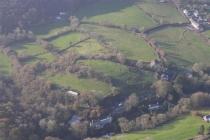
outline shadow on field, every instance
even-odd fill
[[[107,14],[109,13],[116,12],[131,6],[140,0],[98,0],[98,1],[89,5],[81,7],[80,10],[75,14],[80,18],[87,17],[87,18],[99,15]]]

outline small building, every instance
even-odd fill
[[[62,18],[60,16],[56,16],[56,20],[61,20]]]
[[[189,19],[191,23],[191,24],[196,30],[200,30],[201,28],[200,24],[191,18]]]
[[[210,115],[206,115],[208,116],[203,116],[203,120],[207,122],[210,122]]]
[[[69,95],[74,96],[79,96],[79,93],[74,91],[70,91],[72,90],[65,92]]]
[[[183,12],[187,17],[189,14],[188,10],[186,9],[184,9]]]
[[[111,116],[109,116],[100,120],[92,120],[90,123],[90,127],[96,129],[100,129],[104,128],[104,126],[111,123],[113,119]]]
[[[66,14],[66,12],[59,12],[60,17],[61,16],[65,16]]]
[[[155,111],[160,109],[160,107],[159,103],[155,103],[157,104],[149,104],[148,106],[148,110],[151,111]]]

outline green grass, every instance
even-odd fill
[[[78,62],[79,64],[88,66],[94,70],[98,72],[100,72],[106,75],[107,76],[112,77],[112,78],[120,80],[127,83],[128,84],[137,84],[148,83],[152,81],[153,79],[151,74],[144,72],[146,73],[139,73],[139,74],[129,71],[128,67],[124,65],[108,61],[98,60],[83,60]]]
[[[80,41],[80,39],[84,36],[80,33],[69,33],[69,34],[62,36],[59,37],[51,41],[51,43],[57,47],[59,49],[64,49],[70,46],[70,43],[72,43]]]
[[[9,58],[1,52],[0,53],[0,76],[1,74],[4,75],[9,75],[11,73],[12,69],[11,62]]]
[[[125,66],[120,64],[108,61],[96,60],[84,60],[79,62],[80,64],[88,66],[97,71],[103,73],[108,76],[118,79],[123,80],[127,80],[127,79],[136,77],[137,75],[133,73],[129,72],[129,71],[128,67]]]
[[[30,59],[27,60],[23,63],[35,63],[41,61],[48,62],[52,62],[54,60],[54,56],[48,52],[41,46],[38,45],[34,43],[19,43],[21,44],[17,44],[13,46],[13,48],[18,54],[18,56],[27,55],[25,56],[30,56]]]
[[[210,30],[208,30],[203,33],[205,35],[210,39]]]
[[[71,88],[75,90],[77,90],[83,93],[93,93],[101,97],[105,96],[111,93],[111,88],[113,87],[108,84],[100,81],[99,81],[95,79],[88,79],[78,78],[76,75],[72,74],[63,74],[49,75],[48,73],[47,77],[50,81],[56,84],[64,87]]]
[[[105,1],[101,0],[96,1],[98,2],[83,7],[79,10],[77,14],[80,18],[84,17],[88,18],[86,20],[90,21],[99,22],[104,22],[113,23],[119,25],[125,25],[130,26],[128,27],[135,26],[141,28],[148,28],[155,25],[156,24],[155,21],[154,21],[136,6],[134,0],[126,1],[128,0],[109,0]]]
[[[159,3],[159,1],[155,0],[144,0],[139,2],[138,6],[144,10],[142,11],[144,11],[150,15],[152,15],[152,18],[159,22],[160,23],[180,23],[187,22],[187,19],[179,13],[179,12],[176,8],[172,3]]]
[[[197,117],[188,115],[190,116],[181,117],[172,122],[168,124],[166,124],[160,127],[155,129],[137,132],[126,134],[119,135],[112,138],[111,140],[186,140],[195,136],[196,136],[199,129],[201,125],[205,125],[205,126],[207,129],[210,125],[202,120],[202,118]]]
[[[183,28],[168,28],[154,33],[149,36],[157,41],[158,41],[159,47],[161,47],[166,52],[166,56],[169,62],[174,63],[180,66],[190,66],[195,63],[197,62],[201,62],[205,64],[210,64],[209,59],[210,61],[210,47],[197,33],[187,30]]]
[[[83,26],[91,31],[92,31],[96,32],[101,35],[104,36],[107,42],[110,42],[111,46],[116,48],[121,52],[127,57],[130,59],[137,60],[149,61],[153,60],[157,58],[155,54],[153,49],[145,42],[143,38],[139,38],[132,34],[122,30],[116,29],[112,29],[104,27],[101,27],[89,25],[85,25]]]
[[[100,45],[96,40],[92,39],[91,39],[89,40],[88,40],[77,45],[69,49],[69,51],[75,51],[82,55],[91,55],[100,54],[109,53],[109,50],[108,50]]]

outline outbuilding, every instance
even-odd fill
[[[203,120],[207,122],[210,122],[210,115],[205,115],[207,116],[203,116]]]
[[[65,92],[69,95],[74,96],[79,96],[79,93],[74,91],[70,91],[72,90]]]

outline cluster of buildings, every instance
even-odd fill
[[[59,12],[58,16],[55,17],[56,21],[57,19],[58,21],[63,19],[67,14],[66,12]]]
[[[208,18],[208,14],[207,12],[196,9],[187,8],[183,10],[184,15],[188,18],[191,23],[192,27],[198,31],[202,31],[206,29],[210,28],[210,18]],[[207,8],[209,7],[210,7],[210,6],[206,4],[203,6]]]

